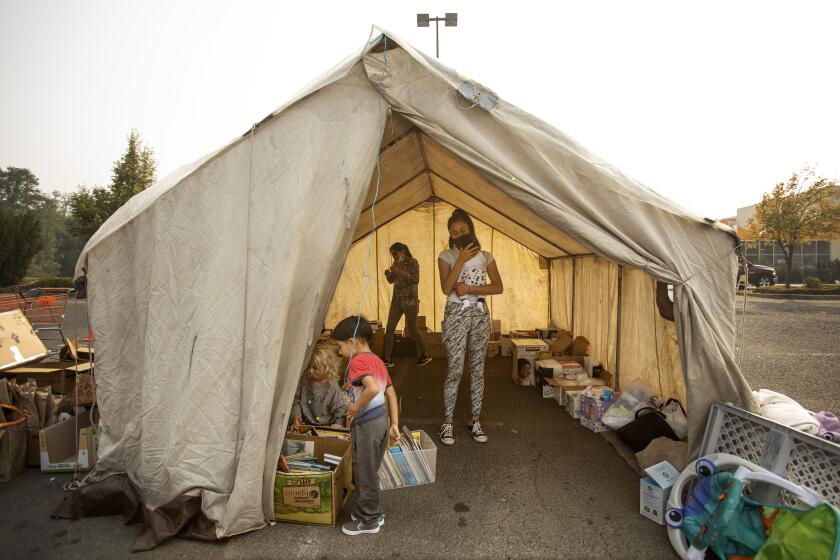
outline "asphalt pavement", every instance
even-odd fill
[[[139,557],[192,559],[277,558],[323,559],[369,557],[395,559],[432,558],[675,558],[664,529],[639,514],[639,479],[602,437],[591,433],[570,418],[553,400],[540,398],[533,388],[514,387],[509,381],[508,358],[488,360],[486,395],[482,419],[490,442],[482,445],[469,440],[464,427],[468,416],[468,379],[463,378],[456,412],[457,444],[451,447],[438,446],[437,477],[435,484],[383,493],[386,524],[380,534],[346,537],[336,528],[281,524],[215,543],[174,539]],[[799,302],[751,298],[748,304],[743,372],[755,389],[765,387],[787,393],[812,410],[840,410],[840,362],[840,301]],[[138,557],[129,552],[138,528],[123,525],[120,516],[72,521],[50,519],[50,513],[62,499],[69,475],[43,475],[31,468],[15,481],[0,485],[0,558],[31,558],[84,559]],[[393,378],[402,402],[402,423],[436,434],[440,421],[445,359],[418,369],[409,358],[399,360]],[[82,303],[68,305],[68,335],[86,332]]]

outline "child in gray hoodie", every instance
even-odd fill
[[[344,428],[346,421],[345,403],[337,382],[339,374],[340,363],[335,346],[321,343],[317,345],[313,351],[310,362],[301,379],[295,395],[291,416],[296,427],[301,425],[328,426],[335,428]]]

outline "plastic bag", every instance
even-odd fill
[[[669,399],[662,411],[665,416],[666,421],[680,440],[687,438],[687,418],[680,402],[675,399]]]
[[[648,405],[650,398],[650,394],[644,384],[637,380],[627,385],[622,393],[608,409],[603,414],[601,421],[613,430],[617,430],[634,420],[636,411]]]

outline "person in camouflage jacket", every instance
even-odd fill
[[[395,329],[400,319],[404,314],[406,329],[411,335],[416,344],[418,355],[417,363],[424,366],[432,360],[427,353],[424,341],[417,325],[417,317],[419,309],[419,302],[417,289],[419,281],[419,262],[412,256],[408,247],[402,243],[395,243],[389,249],[394,262],[385,272],[386,280],[394,286],[385,334],[383,359],[387,367],[393,367],[392,357]]]

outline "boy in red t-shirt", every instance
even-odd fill
[[[384,515],[381,511],[378,472],[390,440],[397,444],[400,438],[397,398],[384,362],[370,350],[369,343],[372,338],[371,325],[362,317],[351,316],[341,321],[332,332],[332,338],[338,342],[341,355],[350,359],[350,363],[347,382],[352,390],[351,403],[346,408],[346,415],[351,427],[352,445],[352,467],[357,496],[355,509],[351,513],[351,519],[342,526],[343,533],[350,535],[378,532],[384,523]]]

